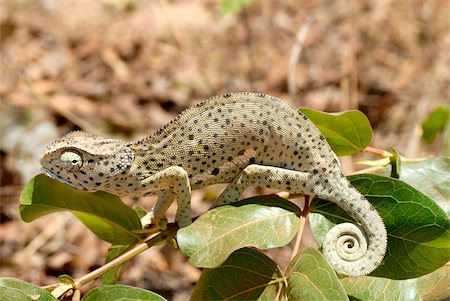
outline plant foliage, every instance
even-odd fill
[[[369,300],[380,299],[395,300],[444,299],[450,296],[448,284],[450,273],[445,265],[450,259],[450,229],[448,200],[450,196],[450,158],[435,158],[416,163],[402,162],[402,156],[396,155],[387,160],[390,165],[380,171],[382,175],[366,174],[350,176],[349,180],[377,209],[384,221],[388,232],[388,251],[382,263],[371,275],[357,278],[338,277],[319,250],[308,248],[293,256],[286,271],[282,271],[274,260],[259,251],[286,246],[296,234],[302,217],[308,215],[315,239],[320,246],[328,230],[337,223],[352,221],[351,217],[335,204],[313,198],[308,211],[302,212],[294,203],[277,196],[259,196],[210,210],[198,217],[190,226],[180,229],[169,223],[166,230],[142,229],[140,218],[145,213],[138,209],[139,215],[115,196],[103,192],[91,193],[76,190],[43,175],[38,175],[25,185],[20,198],[20,213],[23,221],[30,222],[44,215],[64,210],[72,213],[100,238],[112,244],[108,257],[108,270],[103,272],[102,286],[89,291],[81,300],[166,300],[157,294],[141,289],[117,284],[124,261],[153,245],[163,242],[172,244],[175,233],[179,248],[192,264],[204,269],[192,295],[192,300],[274,300],[278,294],[290,300]],[[306,109],[301,109],[318,127],[337,155],[347,155],[366,149],[372,138],[372,130],[366,117],[361,112],[353,111],[336,114],[328,114]],[[56,300],[70,290],[77,292],[80,281],[63,275],[59,285],[51,294],[31,284],[11,278],[0,278],[0,299],[10,297],[20,300]],[[223,1],[224,11],[235,12],[252,1],[240,1],[239,4]],[[428,121],[424,123],[424,135],[431,138],[440,127]],[[391,172],[391,166],[395,165],[395,172]]]

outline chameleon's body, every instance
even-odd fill
[[[153,211],[154,220],[161,218],[174,199],[178,201],[177,222],[183,227],[191,224],[190,190],[218,183],[230,183],[213,206],[237,201],[244,190],[250,186],[268,187],[296,194],[303,193],[337,203],[361,224],[364,231],[356,244],[367,242],[367,250],[358,260],[342,263],[335,253],[335,242],[340,240],[350,257],[357,247],[348,244],[346,235],[341,238],[328,237],[324,247],[327,258],[339,273],[354,276],[368,274],[376,268],[384,257],[387,241],[387,235],[383,222],[373,207],[342,175],[338,161],[325,139],[311,121],[294,107],[274,97],[250,93],[236,93],[215,97],[181,113],[176,119],[147,138],[132,143],[110,139],[82,132],[72,132],[52,143],[42,157],[41,162],[45,173],[76,188],[91,191],[102,190],[116,195],[139,196],[157,193],[158,199]],[[350,224],[343,224],[344,236],[348,233]]]

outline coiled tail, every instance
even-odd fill
[[[335,226],[327,233],[323,247],[323,253],[327,260],[337,273],[353,277],[367,275],[376,269],[383,259],[386,252],[387,244],[387,234],[385,226],[379,214],[366,198],[349,183],[345,177],[339,180],[329,180],[332,187],[338,187],[338,189],[329,190],[325,193],[318,191],[317,196],[321,198],[335,203],[352,216],[360,225],[349,223],[342,223]]]

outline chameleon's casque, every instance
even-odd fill
[[[328,233],[323,247],[325,255],[337,272],[352,276],[365,275],[374,270],[383,259],[387,244],[387,235],[384,224],[373,206],[342,175],[338,161],[325,139],[311,121],[293,106],[274,97],[252,93],[234,93],[215,97],[183,112],[173,121],[145,139],[130,143],[81,132],[72,132],[50,144],[40,160],[45,174],[77,188],[92,191],[102,190],[116,195],[141,196],[151,194],[159,195],[153,211],[154,221],[162,217],[175,198],[178,203],[177,220],[181,227],[191,224],[190,194],[192,189],[219,183],[230,183],[214,204],[216,206],[237,201],[244,190],[250,186],[261,186],[287,191],[293,194],[308,194],[336,203],[350,214],[363,228],[347,223],[336,226]],[[359,236],[352,239],[349,234]]]

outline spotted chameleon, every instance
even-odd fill
[[[312,122],[293,106],[275,97],[253,93],[233,93],[211,98],[183,112],[174,120],[146,138],[133,142],[111,139],[79,131],[69,133],[50,144],[41,159],[42,171],[49,176],[78,189],[90,191],[104,191],[121,196],[143,196],[155,193],[158,197],[152,212],[153,222],[157,222],[163,215],[176,198],[178,205],[176,220],[182,228],[191,224],[191,190],[219,183],[230,183],[212,206],[236,202],[247,187],[254,186],[273,188],[295,194],[305,194],[318,197],[335,203],[349,213],[362,227],[349,223],[338,224],[328,232],[323,248],[326,258],[338,273],[351,276],[365,275],[373,271],[383,259],[387,244],[387,235],[384,224],[374,207],[356,190],[342,174],[338,161],[324,137]],[[348,235],[360,235],[355,239]]]

